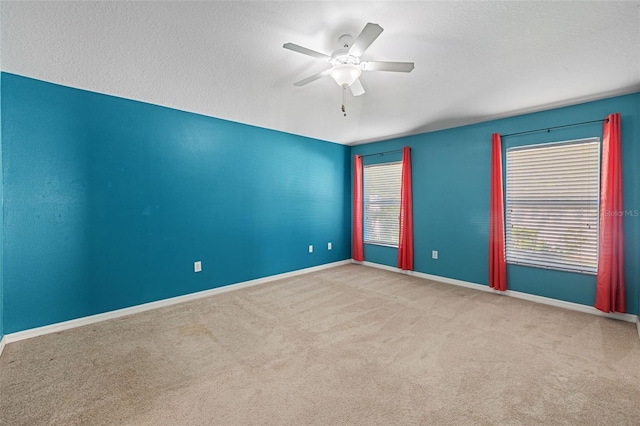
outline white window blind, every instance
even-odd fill
[[[397,247],[399,238],[399,217],[400,207],[402,162],[388,163],[364,166],[363,170],[364,186],[364,242],[370,244],[388,245]]]
[[[507,262],[532,266],[594,274],[597,270],[599,199],[600,144],[598,137],[580,140],[512,148],[507,150],[506,159],[506,246]]]

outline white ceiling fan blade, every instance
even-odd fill
[[[365,93],[365,91],[359,79],[356,79],[349,87],[353,96],[359,96]]]
[[[311,76],[295,83],[294,84],[294,85],[299,87],[307,84],[326,76],[330,74],[331,68]]]
[[[366,71],[378,71],[401,72],[411,72],[414,68],[414,62],[380,62],[375,61],[371,62],[362,62],[362,69]]]
[[[332,58],[327,55],[307,48],[291,43],[284,43],[283,48],[291,50],[300,53],[320,59],[329,60]]]
[[[357,57],[361,56],[364,52],[377,38],[383,31],[383,28],[377,24],[367,23],[350,48],[348,52]]]

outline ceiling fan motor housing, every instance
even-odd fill
[[[339,38],[339,42],[341,47],[333,52],[330,61],[333,66],[342,65],[354,65],[358,66],[360,63],[359,57],[349,53],[349,49],[351,45],[353,39],[350,35],[346,34]]]

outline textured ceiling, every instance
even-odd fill
[[[440,129],[621,94],[640,91],[640,1],[614,2],[398,2],[273,2],[1,2],[1,66],[4,71],[66,85],[325,140],[351,144]],[[327,63],[281,48],[288,41],[328,54],[336,49],[339,36],[346,33],[356,36],[367,22],[379,23],[385,30],[364,54],[362,60],[415,61],[413,73],[364,72],[361,80],[367,93],[359,97],[347,96],[347,118],[340,111],[342,91],[329,76],[303,87],[294,87],[292,83],[327,68]]]

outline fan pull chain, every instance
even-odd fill
[[[342,105],[341,109],[345,117],[346,117],[346,87],[343,87],[343,98]]]

